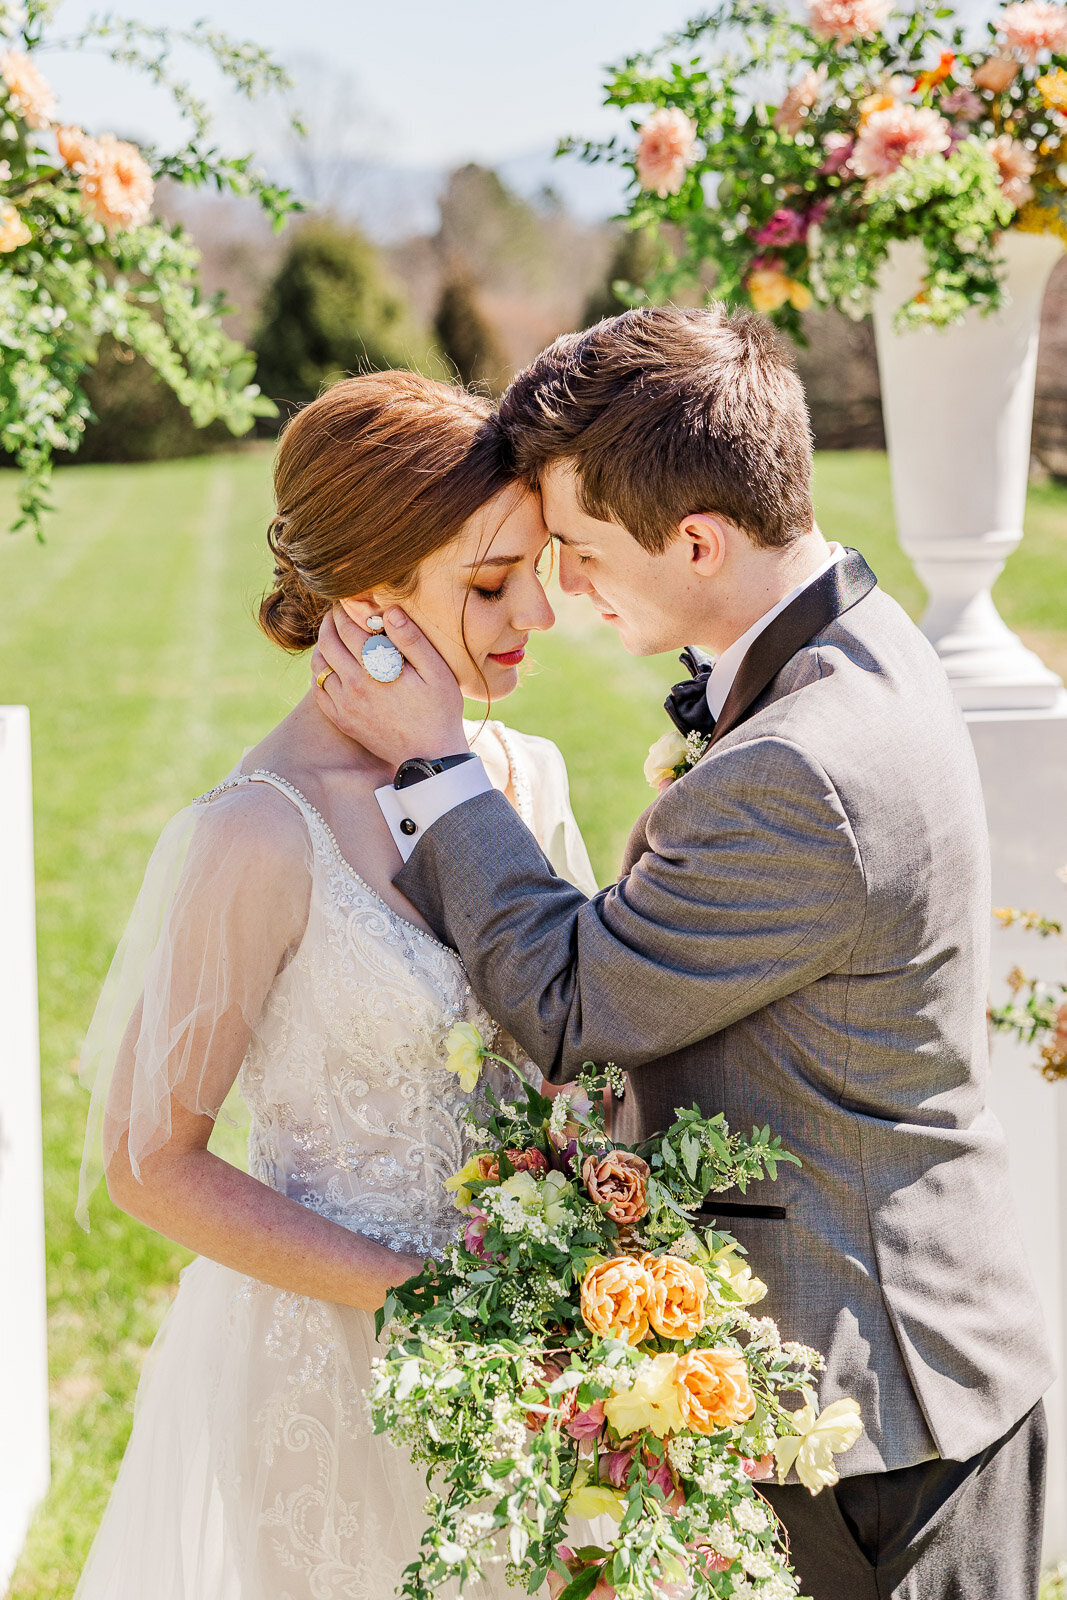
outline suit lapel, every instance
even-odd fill
[[[759,634],[743,659],[711,736],[712,745],[741,722],[773,679],[797,652],[875,587],[878,580],[858,551],[851,550],[805,590]]]

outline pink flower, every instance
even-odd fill
[[[874,112],[867,120],[859,136],[852,158],[852,165],[861,176],[869,178],[883,177],[898,169],[903,160],[942,152],[950,146],[951,132],[947,121],[931,108],[904,104],[898,104],[884,110]]]
[[[606,1458],[607,1470],[607,1478],[612,1487],[619,1489],[625,1488],[635,1453],[635,1448],[631,1447],[616,1450],[609,1453]]]
[[[680,191],[692,159],[696,135],[695,123],[678,108],[663,108],[653,113],[640,130],[636,155],[636,171],[641,186],[663,198]]]
[[[484,1237],[488,1227],[488,1217],[483,1211],[474,1210],[464,1229],[464,1246],[471,1254],[485,1258]]]
[[[1029,180],[1036,168],[1036,159],[1024,145],[1007,134],[1003,134],[989,143],[988,150],[998,168],[1002,194],[1017,208],[1033,197],[1034,189]]]
[[[841,132],[832,132],[827,134],[823,142],[826,158],[819,170],[819,175],[824,176],[837,175],[848,165],[855,147],[855,141],[852,136]]]
[[[809,26],[819,36],[845,45],[857,37],[869,39],[876,37],[882,29],[890,9],[890,0],[809,0]]]
[[[1008,54],[1001,53],[990,57],[975,70],[972,75],[975,86],[995,94],[999,94],[1009,87],[1020,71],[1020,63]]]
[[[940,100],[940,109],[944,114],[968,123],[976,121],[984,114],[984,102],[969,88],[960,85]]]
[[[566,1430],[573,1439],[581,1440],[596,1436],[603,1428],[605,1421],[604,1402],[598,1399],[590,1406],[582,1410],[577,1410],[566,1425]]]
[[[787,91],[781,106],[773,118],[775,130],[794,136],[802,127],[808,112],[816,103],[826,76],[825,66],[809,71]]]
[[[693,1559],[693,1565],[706,1576],[727,1571],[734,1562],[713,1551],[707,1546],[698,1545],[692,1547]]]
[[[762,246],[783,247],[802,242],[806,236],[808,229],[808,221],[802,214],[790,208],[779,208],[762,228],[755,234],[755,242]]]
[[[757,1459],[742,1457],[741,1461],[742,1471],[753,1481],[768,1481],[775,1475],[775,1459],[772,1453]]]
[[[1020,0],[1004,9],[997,23],[997,31],[1005,40],[1009,48],[1017,50],[1024,61],[1032,63],[1043,50],[1058,53],[1067,49],[1067,6],[1047,0]]]

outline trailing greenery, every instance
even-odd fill
[[[256,171],[251,157],[225,157],[212,142],[211,114],[171,66],[172,51],[179,42],[205,50],[230,84],[246,97],[286,85],[288,77],[265,52],[202,23],[185,30],[154,28],[108,15],[96,17],[78,34],[61,38],[52,29],[54,6],[46,0],[30,0],[27,8],[0,2],[0,348],[0,447],[14,458],[23,475],[14,528],[42,528],[55,452],[76,453],[92,410],[84,382],[106,338],[143,358],[175,394],[198,428],[219,418],[235,435],[249,431],[256,417],[274,412],[254,382],[254,360],[221,329],[222,298],[204,298],[199,283],[199,255],[187,234],[151,218],[154,181],[163,176],[188,185],[210,185],[256,198],[279,227],[298,203]],[[49,48],[101,54],[144,73],[170,92],[189,129],[188,141],[176,151],[141,150],[109,134],[91,135],[60,121],[53,92],[38,67],[39,54]]]

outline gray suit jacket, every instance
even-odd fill
[[[867,1433],[840,1462],[844,1475],[903,1467],[937,1455],[964,1461],[997,1439],[1038,1400],[1053,1376],[1039,1309],[1014,1220],[1002,1130],[986,1106],[989,888],[987,831],[973,749],[935,653],[895,602],[875,588],[828,621],[779,668],[748,707],[735,706],[706,757],[655,801],[633,830],[621,881],[590,900],[556,877],[506,799],[494,792],[464,803],[430,828],[395,881],[434,928],[460,951],[476,994],[553,1081],[570,1080],[586,1061],[615,1061],[630,1077],[616,1134],[633,1141],[671,1122],[676,1107],[696,1102],[743,1130],[768,1122],[803,1162],[747,1198],[782,1208],[784,1215],[723,1215],[770,1289],[765,1308],[784,1333],[824,1352],[823,1404],[848,1393],[860,1402]]]

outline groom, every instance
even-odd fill
[[[985,1105],[988,890],[987,834],[973,752],[936,655],[856,552],[827,544],[812,519],[810,434],[801,386],[770,327],[759,319],[714,308],[637,310],[556,342],[510,387],[500,410],[520,474],[541,494],[565,592],[585,595],[633,655],[698,643],[716,658],[672,694],[671,717],[711,741],[695,766],[668,786],[633,828],[619,882],[590,900],[554,875],[533,838],[466,749],[458,690],[446,668],[402,610],[386,613],[386,628],[410,664],[395,685],[377,686],[355,661],[366,634],[345,617],[326,622],[312,670],[334,667],[319,704],[399,771],[380,799],[405,865],[395,881],[438,933],[460,951],[476,994],[554,1082],[572,1079],[585,1061],[615,1061],[629,1076],[617,1134],[631,1142],[663,1126],[693,1100],[743,1130],[768,1122],[804,1165],[785,1168],[764,1205],[733,1194],[709,1206],[751,1251],[782,1333],[825,1352],[822,1405],[848,1394],[859,1400],[867,1432],[840,1462],[842,1482],[814,1499],[797,1483],[763,1487],[786,1524],[803,1591],[820,1600],[1033,1600],[1038,1591],[1045,1441],[1042,1395],[1053,1374],[1012,1213],[1002,1132]]]

